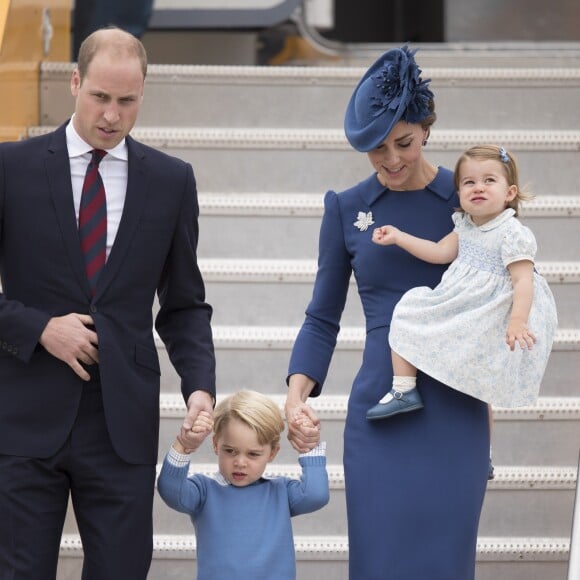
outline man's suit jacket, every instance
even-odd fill
[[[128,180],[125,204],[116,239],[98,283],[95,296],[91,297],[78,235],[64,125],[52,133],[20,142],[0,144],[0,271],[3,292],[0,296],[0,453],[34,457],[50,457],[63,445],[74,421],[84,383],[67,365],[46,352],[37,342],[49,318],[74,312],[92,315],[99,341],[100,375],[106,419],[113,445],[119,456],[131,463],[153,464],[157,461],[159,414],[160,367],[153,335],[153,303],[157,289],[161,307],[154,323],[182,380],[182,392],[185,399],[197,388],[215,392],[215,364],[210,324],[211,308],[205,301],[205,290],[197,264],[198,206],[194,176],[190,165],[128,138]]]

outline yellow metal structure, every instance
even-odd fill
[[[71,0],[0,0],[0,141],[19,139],[25,137],[28,127],[39,123],[39,90],[40,62],[45,61],[70,61],[70,26]]]

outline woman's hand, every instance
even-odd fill
[[[317,446],[320,440],[320,421],[313,409],[301,401],[297,404],[286,404],[285,411],[288,429],[288,439],[294,449],[301,453],[305,453]]]
[[[285,405],[285,413],[288,429],[288,433],[287,437],[294,449],[301,453],[305,453],[313,449],[319,443],[320,437],[320,422],[316,414],[305,402],[316,384],[314,380],[307,376],[302,374],[293,374],[289,378],[287,397]]]

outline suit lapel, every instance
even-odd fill
[[[66,141],[65,124],[55,131],[51,137],[48,149],[48,153],[45,164],[49,189],[63,240],[63,244],[75,276],[80,286],[86,294],[90,297],[90,290],[84,267],[84,258],[81,250],[73,199],[72,185],[70,174],[70,165]]]
[[[115,240],[104,268],[97,283],[95,299],[104,293],[107,287],[115,277],[122,265],[129,247],[137,228],[144,205],[144,201],[148,187],[147,168],[145,163],[146,155],[143,147],[128,136],[127,140],[128,152],[128,171],[127,190],[121,219]]]

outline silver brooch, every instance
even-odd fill
[[[366,231],[370,226],[374,224],[372,212],[364,213],[366,212],[358,212],[357,219],[353,224],[356,227],[361,231]]]

